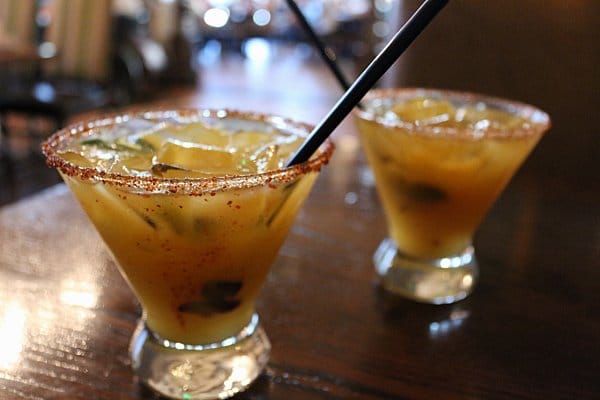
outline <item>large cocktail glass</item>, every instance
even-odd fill
[[[136,176],[108,172],[89,166],[75,165],[72,154],[69,162],[61,153],[74,139],[99,146],[93,137],[96,133],[108,130],[151,129],[164,123],[175,121],[177,125],[200,122],[233,132],[243,129],[251,131],[246,137],[252,142],[253,132],[288,132],[305,136],[311,131],[310,126],[278,117],[228,111],[159,111],[117,116],[80,124],[57,132],[42,145],[50,166],[56,167],[93,223],[112,253],[122,273],[141,304],[144,314],[129,346],[133,368],[143,383],[164,396],[177,399],[225,398],[245,389],[260,373],[269,358],[270,344],[254,309],[259,290],[298,211],[308,194],[322,166],[327,163],[334,146],[328,141],[309,162],[292,167],[245,175],[218,175],[206,178],[186,177],[187,171],[159,164],[157,173],[171,168],[176,177]],[[223,157],[229,157],[229,153],[218,152],[197,162],[212,164],[218,170]],[[266,146],[265,152],[276,151],[276,146]]]
[[[548,115],[533,107],[517,102],[467,93],[437,90],[415,89],[372,90],[362,103],[364,109],[354,112],[366,155],[375,178],[377,190],[385,212],[389,235],[380,245],[374,255],[374,262],[383,287],[392,292],[418,301],[437,304],[452,303],[465,297],[473,290],[478,278],[478,268],[472,245],[473,235],[485,215],[518,168],[535,146],[550,124]]]

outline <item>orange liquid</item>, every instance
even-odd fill
[[[239,332],[249,321],[254,309],[254,301],[301,204],[309,192],[316,174],[309,174],[293,185],[276,188],[262,187],[238,191],[218,192],[213,196],[153,195],[133,194],[106,185],[85,183],[67,176],[64,178],[112,252],[122,271],[146,311],[146,322],[152,330],[165,339],[190,344],[213,343]]]
[[[250,322],[258,292],[293,222],[299,208],[307,196],[317,176],[315,171],[298,176],[295,181],[268,184],[245,188],[234,187],[196,195],[177,193],[146,193],[122,186],[82,179],[62,173],[63,178],[73,192],[113,254],[122,272],[143,306],[147,325],[164,339],[187,344],[203,344],[214,343],[236,334]],[[255,174],[279,168],[302,141],[302,137],[268,128],[264,131],[243,130],[238,122],[231,131],[196,123],[159,125],[136,135],[117,133],[109,130],[75,140],[60,151],[61,157],[81,166],[137,176],[155,176],[159,178],[208,177],[230,174]]]
[[[458,254],[470,245],[474,232],[495,200],[538,141],[540,134],[511,137],[475,137],[464,135],[434,135],[420,134],[406,127],[386,125],[358,117],[358,125],[365,152],[377,182],[377,187],[386,215],[390,236],[402,252],[415,257],[431,259]],[[508,114],[492,114],[490,118],[499,117],[506,118]],[[440,126],[452,126],[452,122],[445,121]],[[409,116],[413,110],[408,109],[404,114]],[[457,124],[457,129],[462,129],[461,125]],[[432,118],[426,114],[423,118]],[[449,110],[442,110],[444,115]]]

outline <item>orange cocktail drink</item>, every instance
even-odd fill
[[[377,267],[383,278],[384,286],[418,300],[437,303],[452,302],[469,294],[477,277],[477,270],[471,245],[474,233],[485,215],[518,168],[536,145],[549,123],[547,115],[535,108],[514,102],[470,94],[445,91],[417,89],[372,91],[363,103],[366,109],[355,113],[366,155],[375,177],[377,189],[387,218],[389,237],[375,254]]]
[[[310,127],[277,117],[227,111],[189,111],[150,112],[109,118],[60,131],[43,145],[50,165],[56,167],[103,238],[143,308],[143,323],[131,344],[134,367],[144,382],[169,398],[200,398],[230,395],[245,388],[265,366],[270,346],[255,313],[255,301],[264,280],[303,202],[308,195],[321,167],[327,162],[333,147],[329,142],[309,162],[290,168],[282,167],[310,131]],[[189,370],[181,377],[181,368]]]

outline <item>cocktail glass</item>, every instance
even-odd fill
[[[468,93],[421,89],[371,90],[362,103],[363,109],[354,111],[364,149],[375,179],[377,190],[385,212],[389,236],[382,241],[374,255],[374,263],[382,286],[389,291],[417,301],[438,304],[452,303],[468,296],[478,281],[478,267],[472,244],[473,235],[489,209],[550,124],[548,115],[534,107],[517,102]]]
[[[261,173],[227,175],[219,171],[235,151],[204,152],[209,146],[194,147],[184,143],[180,154],[198,158],[187,162],[202,164],[204,169],[213,169],[215,177],[192,177],[192,173],[174,166],[155,163],[152,171],[172,177],[107,172],[64,150],[74,141],[89,143],[97,154],[106,145],[94,137],[104,131],[131,133],[132,137],[168,124],[186,129],[186,125],[200,122],[215,129],[233,132],[248,131],[240,140],[251,145],[257,136],[282,132],[305,136],[312,130],[310,126],[273,116],[218,110],[146,111],[135,115],[121,115],[79,124],[57,132],[42,145],[49,166],[56,167],[111,251],[122,273],[141,304],[143,315],[129,347],[133,368],[141,381],[163,396],[176,399],[202,399],[225,398],[243,390],[259,375],[269,358],[270,344],[255,311],[255,303],[259,290],[298,211],[308,194],[322,166],[327,163],[333,150],[332,142],[328,142],[307,162],[288,168],[279,168],[277,163]],[[260,146],[258,162],[271,163],[279,145]],[[123,142],[116,141],[116,147],[125,151],[142,151],[147,142],[127,140]],[[125,167],[132,168],[145,161],[133,157]],[[172,140],[171,147],[177,147],[177,140]]]

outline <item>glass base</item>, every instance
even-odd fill
[[[171,399],[224,399],[244,390],[256,379],[266,365],[270,354],[270,343],[264,331],[260,326],[258,315],[254,314],[249,324],[237,335],[226,339],[221,342],[204,345],[189,345],[168,341],[157,336],[141,321],[130,343],[130,352],[133,368],[142,383],[161,395]]]
[[[472,245],[468,246],[462,253],[453,256],[437,259],[420,259],[408,256],[400,252],[392,240],[386,237],[380,244],[373,257],[375,268],[381,279],[382,286],[388,291],[420,302],[436,304],[450,304],[465,298],[471,293],[478,279],[478,268]]]

